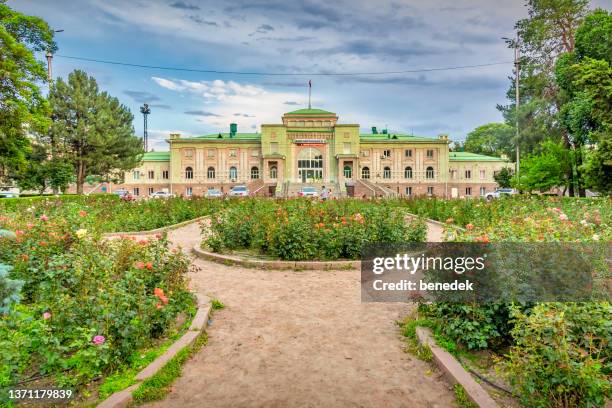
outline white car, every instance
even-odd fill
[[[496,199],[501,197],[504,196],[517,194],[516,190],[515,190],[511,188],[499,188],[494,191],[495,192],[490,192],[485,194],[485,198],[488,200]]]
[[[303,197],[317,197],[320,195],[315,187],[305,186],[307,187],[302,187],[300,191],[298,192],[298,196]]]
[[[215,188],[209,188],[205,194],[206,199],[207,198],[218,198],[222,197],[222,193],[219,189]]]
[[[158,191],[153,193],[149,196],[152,198],[169,198],[174,196],[168,192],[162,191]]]
[[[230,191],[228,195],[231,197],[245,197],[249,196],[249,191],[247,187],[243,185],[238,185],[240,186],[234,186]]]
[[[9,191],[0,191],[0,198],[17,198],[19,197],[19,193],[17,193]]]

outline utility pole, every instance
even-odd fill
[[[148,123],[147,118],[151,111],[148,104],[144,103],[140,108],[140,112],[143,114],[144,120],[144,124],[143,143],[143,147],[145,152],[149,151],[148,150]]]
[[[520,134],[519,127],[519,117],[520,95],[519,85],[520,81],[520,40],[518,32],[517,33],[514,56],[515,72],[515,103],[516,135],[516,171],[517,180],[519,179],[520,165],[520,157],[519,138]]]
[[[53,54],[51,49],[48,49],[46,53],[48,77],[49,84],[51,84],[52,80],[53,80],[52,71],[52,64]],[[62,29],[58,30],[52,30],[53,33],[60,33],[64,31],[65,30]]]
[[[308,109],[311,109],[311,94],[312,84],[310,79],[309,81],[309,94],[308,105]]]

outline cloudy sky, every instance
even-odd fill
[[[239,131],[258,131],[261,123],[279,123],[282,113],[307,106],[309,78],[313,84],[313,106],[337,112],[342,123],[359,123],[364,131],[372,126],[425,136],[448,133],[453,140],[462,140],[475,126],[502,119],[495,106],[504,103],[513,54],[500,37],[512,36],[514,23],[527,14],[522,1],[455,0],[406,1],[360,0],[234,0],[212,1],[188,0],[9,0],[8,4],[18,10],[43,17],[55,29],[66,30],[57,35],[59,50],[54,60],[54,76],[66,77],[73,69],[82,69],[96,77],[101,87],[120,99],[135,115],[135,132],[142,135],[142,119],[138,107],[145,102],[151,106],[149,129],[155,150],[165,150],[164,138],[171,132],[195,135],[228,130],[230,122],[238,123]],[[195,72],[123,66],[77,60],[66,57],[76,57],[154,66],[209,70],[305,75],[245,75]],[[325,73],[373,73],[416,70],[496,63],[506,63],[477,68],[378,75],[335,76],[311,75]],[[612,0],[597,0],[592,5],[611,8]]]

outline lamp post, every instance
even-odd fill
[[[143,114],[144,122],[143,142],[143,146],[144,150],[146,153],[148,150],[148,123],[147,118],[151,111],[148,104],[144,103],[140,108],[140,112]]]
[[[48,80],[50,84],[52,81],[52,64],[53,54],[51,49],[48,49],[46,55],[47,62]],[[60,30],[52,30],[53,33],[60,33],[64,31],[63,29],[58,29]]]
[[[516,154],[515,173],[518,180],[520,169],[520,151],[519,138],[520,134],[519,125],[519,118],[520,96],[520,38],[517,31],[516,39],[513,40],[505,37],[501,37],[508,42],[513,42],[514,54],[515,78],[515,113],[516,147]]]

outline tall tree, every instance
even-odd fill
[[[572,151],[566,150],[562,143],[555,143],[551,141],[547,141],[542,144],[542,152],[538,154],[532,154],[525,157],[521,166],[521,171],[519,176],[515,175],[513,179],[513,185],[520,190],[529,191],[537,190],[543,192],[555,187],[563,186],[567,188],[570,182],[569,177],[571,166],[571,159]]]
[[[573,184],[583,197],[585,189],[584,178],[580,175],[585,169],[583,165],[585,155],[592,150],[583,148],[609,140],[612,136],[612,58],[612,14],[600,9],[595,11],[586,17],[583,24],[579,27],[576,34],[575,51],[563,54],[556,62],[555,78],[564,102],[560,110],[559,119],[575,151],[575,164]],[[607,143],[595,150],[596,157],[605,157],[605,149],[610,147]],[[594,169],[592,162],[588,168]]]
[[[515,131],[513,127],[503,123],[489,123],[478,127],[468,134],[465,143],[465,151],[482,154],[495,156],[499,157],[503,155],[510,157],[514,160],[513,142]]]
[[[46,22],[37,17],[27,16],[13,10],[5,4],[5,0],[0,0],[0,166],[0,182],[5,181],[12,172],[26,168],[26,159],[29,149],[28,131],[44,130],[48,125],[48,105],[40,92],[39,84],[47,79],[44,63],[35,59],[34,51],[56,50],[52,32]]]
[[[80,70],[76,70],[69,75],[67,83],[59,78],[51,91],[49,97],[53,111],[54,120],[50,132],[58,146],[64,146],[58,155],[74,167],[78,194],[82,194],[86,177],[90,175],[110,176],[136,167],[143,153],[141,140],[134,135],[133,116],[130,111],[115,98],[104,92],[100,92],[96,80]]]
[[[528,18],[518,21],[516,26],[520,39],[518,45],[515,40],[507,42],[511,48],[518,46],[521,52],[520,67],[520,86],[521,108],[517,111],[515,102],[515,85],[513,81],[508,93],[511,104],[506,106],[498,106],[508,123],[514,124],[518,118],[520,133],[519,145],[524,153],[542,153],[541,142],[545,140],[562,141],[565,148],[569,150],[580,148],[572,138],[559,119],[559,113],[564,103],[564,96],[555,80],[555,64],[560,55],[574,51],[576,31],[588,12],[588,0],[527,0]],[[566,177],[576,176],[576,165]],[[573,184],[569,193],[573,195]]]

